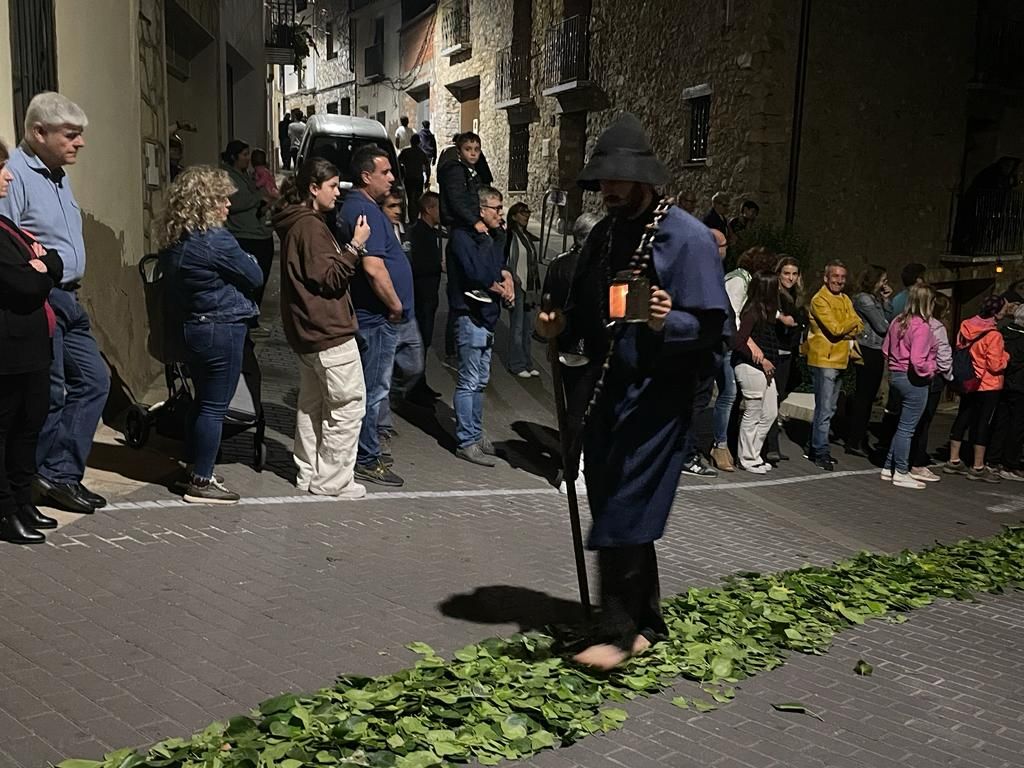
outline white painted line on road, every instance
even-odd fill
[[[558,489],[551,487],[524,489],[478,489],[435,491],[406,491],[374,492],[367,495],[364,501],[462,498],[473,497],[506,497],[540,495],[558,495]],[[678,493],[726,492],[745,489],[779,486],[816,481],[877,474],[879,469],[853,470],[794,477],[778,478],[767,480],[732,482],[720,482],[697,485],[684,485],[678,488]],[[255,506],[289,504],[348,503],[332,497],[304,494],[300,495],[243,498],[237,506]],[[200,507],[211,507],[216,505],[191,504],[179,499],[121,502],[108,504],[105,509],[118,510]]]

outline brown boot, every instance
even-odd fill
[[[710,457],[712,462],[718,470],[725,472],[735,472],[735,466],[733,458],[727,446],[714,446],[710,452]]]

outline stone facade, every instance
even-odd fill
[[[314,105],[317,113],[327,113],[329,104],[338,103],[340,112],[344,100],[348,99],[350,113],[354,113],[356,102],[356,87],[354,63],[350,59],[348,0],[330,0],[316,4],[316,17],[311,11],[306,11],[299,20],[308,25],[317,47],[306,62],[306,88],[300,89],[295,88],[285,94],[284,105],[286,109],[299,108],[305,112],[308,106]],[[329,47],[328,32],[329,27],[332,32]]]

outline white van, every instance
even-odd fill
[[[322,157],[339,168],[342,190],[351,189],[353,180],[351,165],[352,156],[361,147],[368,143],[376,144],[388,153],[395,178],[395,186],[399,188],[403,186],[395,149],[384,126],[376,120],[335,114],[316,114],[308,119],[297,157],[297,168],[309,157]]]

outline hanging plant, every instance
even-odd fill
[[[315,41],[311,34],[308,24],[296,23],[290,26],[291,45],[294,56],[294,66],[297,71],[305,69],[305,60],[310,54],[311,50],[318,53]]]

